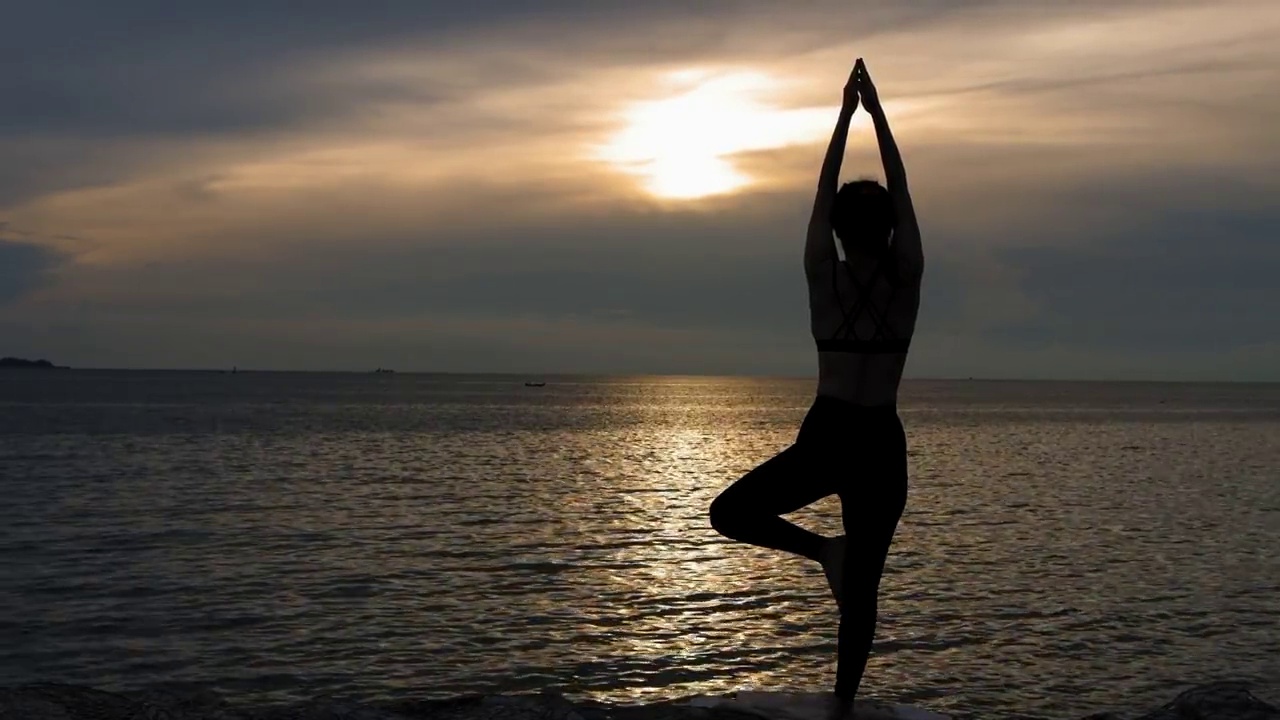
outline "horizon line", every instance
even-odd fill
[[[775,379],[780,380],[810,380],[817,382],[816,376],[779,374],[683,372],[578,372],[417,370],[397,370],[389,368],[379,368],[366,370],[346,369],[303,369],[198,367],[88,367],[56,366],[52,368],[8,367],[0,370],[25,371],[151,372],[240,374],[247,373],[276,374],[423,375],[488,376],[518,377],[527,380],[534,379],[576,377],[619,378],[630,377]],[[903,376],[903,382],[1030,382],[1168,384],[1245,384],[1268,385],[1280,384],[1280,380],[1236,379],[1176,379],[1142,378],[1048,377],[1013,376],[994,377],[955,375]]]

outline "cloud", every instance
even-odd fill
[[[1183,211],[1172,208],[1140,233],[1129,232],[1095,239],[1089,246],[1074,248],[1052,247],[1027,248],[1009,253],[1009,262],[1020,268],[1028,298],[1042,310],[1033,317],[1003,329],[999,336],[1024,345],[1041,346],[1057,341],[1079,347],[1131,351],[1177,351],[1190,346],[1224,353],[1280,340],[1280,294],[1275,293],[1276,278],[1280,276],[1280,252],[1274,242],[1280,214],[1273,211],[1244,215]]]
[[[15,234],[0,222],[0,306],[16,301],[45,286],[53,280],[53,272],[68,259],[51,248],[30,242],[8,239],[4,235]]]
[[[1188,268],[1274,268],[1265,246],[1280,221],[1263,210],[1277,189],[1280,151],[1268,136],[1280,117],[1274,37],[1280,13],[1262,2],[968,3],[936,1],[852,9],[843,3],[742,2],[613,4],[555,1],[528,12],[508,3],[439,4],[384,1],[373,5],[321,2],[302,14],[275,3],[23,6],[9,48],[32,70],[0,79],[14,110],[0,120],[0,151],[16,161],[0,167],[0,213],[62,264],[0,316],[0,329],[60,345],[67,354],[135,364],[201,364],[213,336],[221,353],[300,367],[339,367],[375,345],[399,367],[479,369],[524,358],[547,366],[656,367],[811,372],[812,358],[796,254],[827,129],[728,159],[757,182],[738,195],[681,205],[646,197],[634,177],[590,158],[632,104],[661,97],[669,70],[760,71],[782,82],[766,100],[779,110],[832,114],[851,57],[867,55],[903,145],[930,257],[914,370],[947,375],[949,367],[1000,367],[1012,372],[1101,372],[1140,357],[1198,372],[1275,334],[1258,308],[1274,307],[1275,292],[1251,280],[1226,284],[1202,278]],[[861,119],[845,164],[847,176],[880,174],[873,138]],[[1179,339],[1171,308],[1212,329]],[[129,354],[107,349],[127,337]],[[1194,354],[1206,342],[1222,352]]]

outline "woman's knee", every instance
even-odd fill
[[[727,493],[721,493],[711,504],[709,510],[709,518],[712,528],[725,537],[733,538],[735,534],[735,526],[739,519],[739,513],[735,510],[731,496]]]

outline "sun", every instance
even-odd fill
[[[706,71],[688,70],[668,75],[666,81],[677,91],[669,97],[636,103],[621,112],[621,128],[599,151],[595,158],[640,178],[646,191],[660,198],[686,200],[733,193],[749,186],[756,180],[735,166],[733,156],[744,152],[777,148],[817,140],[832,121],[829,108],[784,109],[770,106],[763,101],[782,84],[776,79],[758,72],[711,73]]]

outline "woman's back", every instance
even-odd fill
[[[914,332],[920,301],[919,276],[900,277],[892,262],[860,261],[851,263],[846,261],[833,265],[830,281],[823,284],[818,278],[811,279],[810,298],[811,330],[818,348],[819,362],[818,394],[835,397],[857,405],[870,406],[891,406],[896,404],[897,392],[905,366],[908,348]]]

